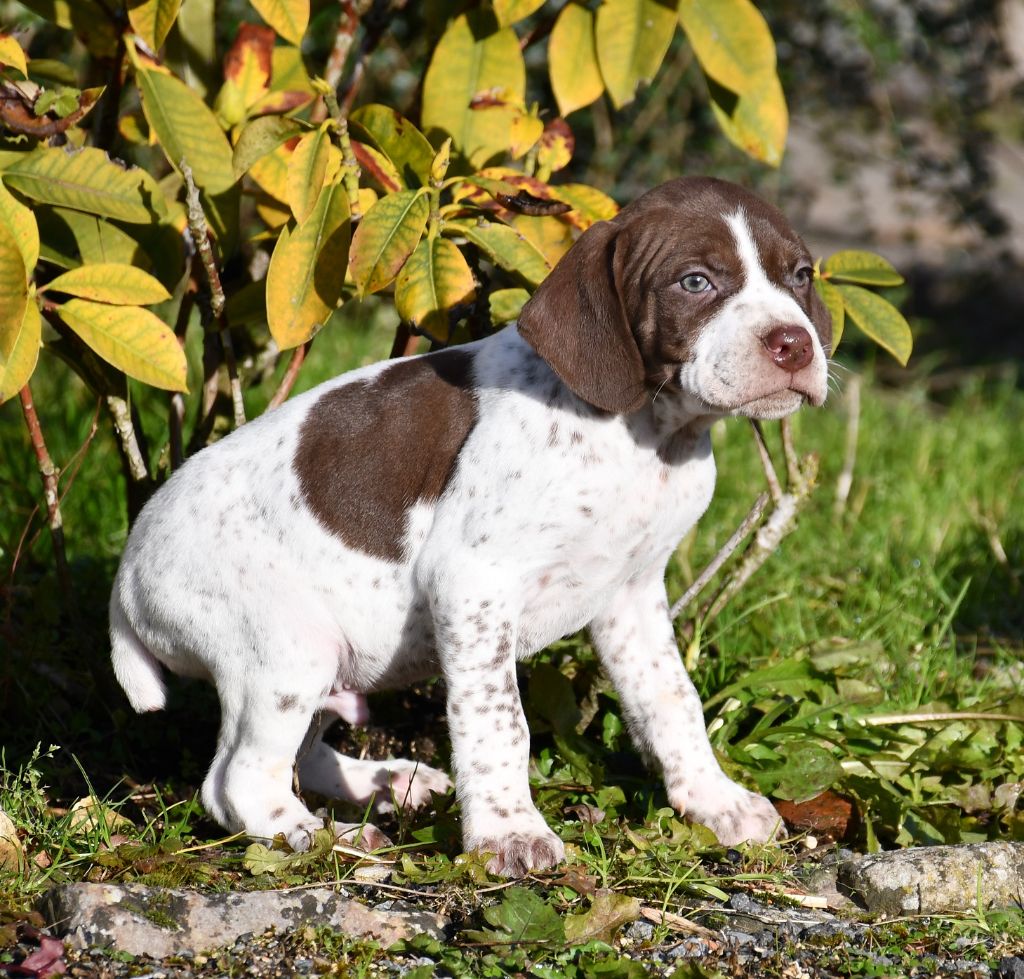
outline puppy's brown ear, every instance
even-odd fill
[[[621,262],[616,262],[615,249],[619,226],[603,221],[587,230],[555,267],[523,309],[518,322],[519,333],[549,365],[574,394],[590,404],[612,413],[625,413],[639,408],[645,400],[644,366],[623,305],[620,277]]]

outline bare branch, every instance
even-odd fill
[[[312,342],[311,338],[293,350],[290,361],[277,390],[269,402],[267,410],[277,407],[287,399],[297,379]]]
[[[799,459],[794,447],[791,418],[787,416],[780,421],[780,429],[784,456],[787,472],[788,487],[791,491],[798,486],[802,478]]]
[[[325,64],[324,79],[333,92],[338,90],[359,23],[359,13],[353,0],[340,0],[341,10],[333,46]],[[311,114],[311,122],[320,123],[327,118],[330,111],[327,100],[322,98],[314,107]]]
[[[861,378],[857,375],[852,375],[847,385],[844,398],[847,412],[847,424],[845,450],[843,467],[837,479],[834,512],[837,517],[841,517],[845,512],[852,485],[853,473],[856,461],[858,444],[860,412]]]
[[[783,495],[777,474],[765,441],[763,432],[760,422],[755,419],[751,419],[751,424],[755,435],[755,439],[759,455],[773,501],[777,506]]]
[[[762,493],[739,526],[678,601],[671,608],[670,615],[673,620],[692,604],[700,593],[753,529],[760,521],[769,501],[769,493]]]
[[[108,395],[106,399],[124,454],[130,476],[136,482],[148,482],[149,474],[138,440],[127,401],[118,395]]]

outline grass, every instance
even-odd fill
[[[852,493],[842,513],[833,505],[848,424],[842,400],[795,418],[797,447],[820,456],[819,484],[793,533],[747,587],[700,633],[694,674],[724,764],[746,783],[795,804],[826,789],[841,794],[856,807],[843,842],[861,849],[996,838],[1024,840],[1022,726],[1004,718],[1024,715],[1021,677],[1024,628],[1024,474],[1015,447],[1024,421],[1024,392],[1013,372],[968,374],[938,394],[926,376],[892,386],[866,381]],[[78,610],[75,620],[61,616],[45,530],[37,513],[39,482],[16,404],[0,407],[0,491],[8,502],[0,516],[2,558],[19,566],[6,580],[0,632],[0,716],[5,717],[0,802],[17,826],[30,861],[22,873],[0,875],[0,905],[19,915],[52,883],[73,879],[145,881],[223,889],[351,879],[352,864],[328,846],[294,861],[262,858],[242,841],[225,841],[194,800],[216,734],[217,701],[204,686],[175,681],[167,713],[136,718],[109,675],[105,634],[105,599],[126,531],[116,450],[104,419],[63,502]],[[459,856],[457,812],[449,798],[430,814],[385,827],[397,841],[391,886],[430,890],[429,902],[476,931],[437,949],[424,940],[406,955],[428,957],[456,976],[530,969],[534,975],[633,975],[598,891],[631,900],[625,920],[640,906],[677,912],[716,906],[732,891],[779,895],[780,882],[793,881],[810,854],[798,846],[722,850],[707,834],[678,820],[630,747],[618,709],[583,636],[558,642],[524,671],[523,693],[533,735],[537,805],[568,844],[572,871],[563,877],[496,891],[478,862]],[[720,485],[711,509],[670,568],[670,594],[676,597],[730,534],[764,484],[747,425],[734,421],[715,430]],[[872,941],[907,974],[913,957],[949,950],[955,938],[1000,934],[1024,948],[1020,917],[971,919],[891,925],[872,931]],[[52,455],[65,468],[85,439],[96,406],[61,365],[50,361],[33,387]],[[429,687],[377,702],[377,713],[399,731],[395,741],[375,731],[358,736],[366,746],[406,751],[414,738],[447,757],[439,689]],[[387,353],[391,325],[374,318],[325,331],[301,379],[304,386]],[[354,974],[375,974],[384,950],[307,930],[291,940],[297,950],[349,963]],[[537,897],[553,936],[500,939],[522,893]],[[874,966],[848,948],[821,949],[836,975],[870,974]],[[78,824],[70,804],[91,793],[131,824],[100,818]],[[150,432],[165,424],[160,397],[138,393]],[[597,935],[569,948],[565,929],[577,936]]]

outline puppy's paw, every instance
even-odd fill
[[[335,837],[339,841],[367,852],[390,846],[392,841],[380,830],[371,823],[353,824],[326,820],[311,815],[308,820],[304,820],[284,836],[294,852],[304,852],[312,846],[315,833],[326,828],[332,829]]]
[[[385,763],[388,775],[389,784],[377,794],[373,810],[379,813],[390,813],[396,810],[408,811],[430,803],[432,791],[443,795],[452,789],[452,784],[447,774],[437,769],[412,761],[402,759]]]
[[[530,872],[548,869],[565,860],[565,849],[562,840],[545,826],[543,830],[513,831],[500,836],[481,839],[467,846],[467,850],[496,854],[486,865],[488,871],[493,874],[508,877],[522,877]]]
[[[725,799],[715,800],[723,804],[712,810],[695,811],[692,807],[687,814],[692,819],[705,825],[713,831],[722,845],[731,846],[744,842],[764,842],[779,841],[787,836],[786,828],[781,816],[768,799],[734,784]]]

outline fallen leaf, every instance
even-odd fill
[[[826,790],[808,801],[798,803],[781,800],[775,800],[775,806],[789,827],[796,832],[810,832],[820,838],[831,842],[845,839],[850,831],[855,815],[853,804],[847,799],[831,790]]]

